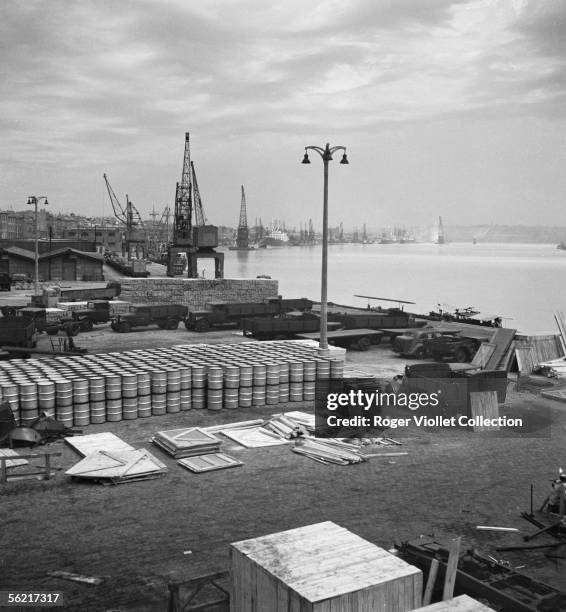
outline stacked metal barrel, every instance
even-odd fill
[[[52,414],[69,427],[133,419],[184,411],[194,408],[216,410],[314,400],[316,379],[343,378],[343,353],[337,352],[337,358],[318,358],[316,346],[308,341],[274,341],[218,345],[182,345],[169,348],[119,352],[71,357],[51,357],[44,359],[14,360],[0,363],[0,385],[1,399],[10,403],[17,421],[23,425],[30,425],[43,411]]]

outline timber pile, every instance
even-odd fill
[[[422,572],[399,558],[330,521],[230,544],[232,584],[231,612],[263,612],[279,610],[299,610],[307,612],[348,612],[355,610],[362,612],[373,612],[380,610],[391,612],[407,612],[421,605],[422,583]]]
[[[157,432],[152,439],[153,443],[173,457],[178,459],[187,457],[210,454],[218,452],[220,447],[221,441],[215,436],[196,427],[190,428],[177,429]]]
[[[17,424],[26,425],[37,420],[41,411],[54,409],[56,419],[68,427],[135,419],[199,408],[217,409],[272,405],[291,402],[315,401],[316,380],[342,377],[343,352],[330,349],[331,358],[319,358],[317,343],[303,340],[217,344],[180,345],[168,348],[126,351],[103,354],[49,357],[44,359],[17,359],[0,363],[0,399],[9,402]]]
[[[342,442],[336,439],[314,439],[309,438],[297,440],[296,445],[292,448],[293,452],[306,456],[320,463],[327,464],[348,465],[366,461],[365,457],[360,453],[358,448],[350,444]]]

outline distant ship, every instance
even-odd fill
[[[566,242],[563,241],[559,243],[556,248],[562,250],[566,250]]]
[[[262,239],[260,243],[260,247],[277,247],[290,246],[289,241],[289,237],[286,231],[285,231],[279,226],[274,224],[266,236]]]

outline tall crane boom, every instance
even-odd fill
[[[181,182],[176,184],[175,210],[174,214],[173,237],[174,244],[180,246],[192,246],[192,186],[191,181],[192,167],[190,157],[190,139],[188,131],[185,135],[185,144],[183,165]]]
[[[191,160],[192,179],[193,187],[193,195],[195,218],[195,226],[205,226],[207,221],[205,216],[197,180],[194,164]]]

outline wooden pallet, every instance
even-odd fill
[[[0,483],[5,483],[9,481],[23,480],[27,479],[48,480],[56,474],[52,469],[51,462],[51,458],[61,456],[61,452],[50,452],[48,453],[38,453],[20,454],[18,458],[24,460],[44,459],[44,465],[40,466],[34,465],[30,465],[31,471],[12,473],[8,473],[8,462],[12,460],[9,456],[0,456]]]

